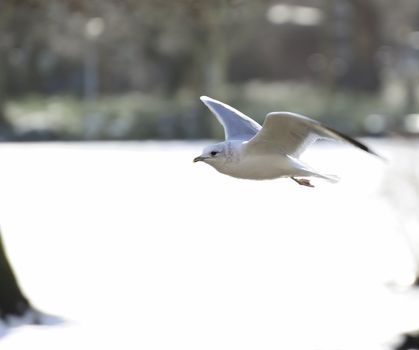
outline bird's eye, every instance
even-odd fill
[[[215,156],[220,152],[214,151],[212,151],[210,152],[211,156]]]

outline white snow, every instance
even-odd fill
[[[149,142],[139,143],[0,144],[0,223],[9,257],[25,293],[37,309],[62,317],[66,322],[53,326],[20,326],[7,331],[0,327],[0,345],[2,350],[23,349],[168,349],[195,350],[270,349],[363,350],[386,349],[399,332],[419,328],[419,293],[413,290],[405,291],[393,286],[409,284],[415,274],[416,262],[400,229],[400,217],[383,192],[393,165],[404,149],[387,141],[367,141],[391,160],[387,164],[348,146],[320,144],[306,154],[305,159],[324,172],[338,174],[343,180],[335,185],[315,180],[316,189],[306,188],[285,179],[261,182],[233,179],[220,174],[204,164],[193,164],[192,159],[199,154],[204,143]]]

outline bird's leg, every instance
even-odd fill
[[[298,183],[300,185],[309,187],[313,187],[315,186],[311,184],[309,179],[300,178],[298,179],[294,177],[291,177],[291,179]]]

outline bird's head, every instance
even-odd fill
[[[218,164],[223,163],[226,161],[227,150],[227,146],[226,143],[222,142],[222,143],[213,144],[206,147],[204,149],[201,155],[193,159],[194,162],[202,161],[210,165],[215,166]]]

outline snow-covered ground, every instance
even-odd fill
[[[349,146],[319,144],[305,155],[306,160],[324,172],[338,174],[343,179],[336,186],[316,179],[314,189],[300,186],[287,179],[260,182],[233,179],[220,174],[205,164],[191,162],[205,144],[172,142],[65,144],[0,144],[0,222],[8,254],[24,291],[34,305],[41,310],[62,317],[66,322],[53,326],[30,326],[16,327],[0,338],[0,349],[98,349],[267,350],[271,349],[360,350],[387,349],[399,332],[419,328],[419,293],[398,288],[411,282],[417,265],[408,245],[403,219],[391,195],[404,180],[397,175],[400,156],[413,157],[404,163],[418,166],[413,153],[397,142],[366,140],[389,159],[387,164]]]

